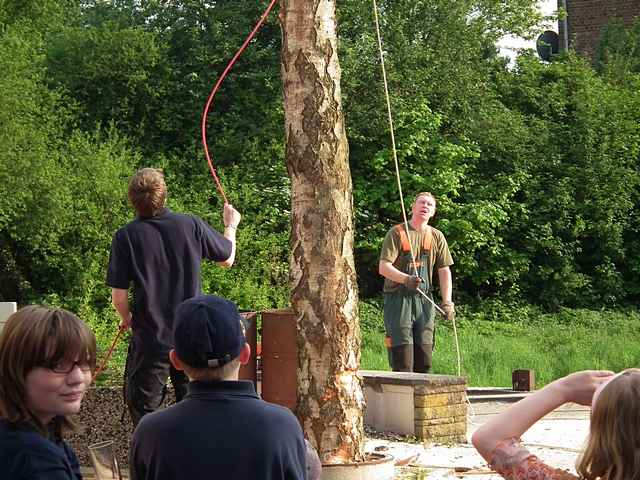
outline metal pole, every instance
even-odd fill
[[[561,52],[567,52],[569,47],[568,21],[568,17],[567,0],[558,0],[558,9],[562,8],[564,11],[564,18],[560,19],[561,41]]]

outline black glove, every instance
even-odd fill
[[[406,277],[404,281],[404,285],[407,289],[412,290],[417,290],[419,287],[422,280],[419,276],[415,275],[411,275],[411,276]]]

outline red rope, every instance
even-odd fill
[[[206,126],[207,116],[214,97],[222,83],[231,69],[265,21],[271,11],[277,0],[272,0],[262,16],[242,45],[231,60],[216,83],[208,98],[203,112],[201,125],[202,139],[206,158],[217,188],[225,203],[228,203],[226,196],[210,156],[207,143],[206,130]],[[103,370],[111,357],[116,346],[124,330],[120,328],[110,348],[101,364],[94,374],[92,381],[94,381]]]
[[[92,379],[92,384],[97,377],[104,369],[112,355],[117,343],[125,329],[120,327],[117,334],[112,343],[110,348],[107,353],[102,362],[98,368],[95,372]]]
[[[220,181],[217,174],[209,153],[207,142],[206,130],[207,116],[214,97],[222,83],[233,66],[244,51],[259,29],[265,21],[271,11],[277,0],[271,0],[271,2],[253,29],[240,48],[233,57],[217,81],[208,98],[203,112],[201,124],[202,141],[206,158],[209,166],[210,171],[216,184],[217,189],[226,204],[228,202]]]

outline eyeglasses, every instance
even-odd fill
[[[85,361],[75,361],[73,362],[64,360],[59,362],[46,365],[45,364],[45,368],[47,368],[55,373],[64,374],[68,374],[72,372],[77,365],[82,372],[87,372],[91,371],[91,365]]]

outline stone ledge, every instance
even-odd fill
[[[360,373],[366,385],[373,387],[376,384],[391,384],[413,386],[424,386],[430,389],[445,388],[450,388],[459,385],[466,389],[467,382],[465,378],[451,375],[429,374],[406,372],[380,371],[360,370]]]
[[[466,417],[467,412],[466,393],[467,381],[465,377],[404,372],[374,371],[361,371],[367,402],[364,422],[379,430],[411,435],[432,442],[466,442]]]

